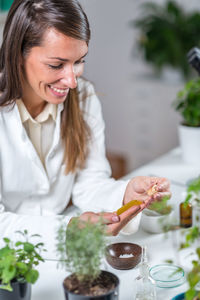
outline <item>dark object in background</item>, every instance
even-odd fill
[[[186,204],[187,203],[182,202],[179,207],[180,209],[180,227],[185,228],[191,227],[192,225],[192,205],[190,203]]]
[[[30,300],[31,298],[31,284],[26,282],[25,283],[17,282],[19,281],[15,281],[11,283],[13,290],[12,292],[2,289],[0,289],[0,299],[5,300]]]
[[[197,71],[200,76],[200,49],[196,47],[192,48],[188,53],[187,56],[189,64]]]
[[[112,177],[116,179],[118,179],[126,175],[127,173],[127,161],[125,156],[120,154],[111,152],[107,152],[106,155],[107,158],[110,164],[112,172]]]

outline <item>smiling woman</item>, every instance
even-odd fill
[[[7,230],[12,234],[13,230],[26,228],[30,232],[43,231],[46,238],[53,235],[57,220],[57,215],[63,213],[71,198],[76,206],[84,212],[79,218],[86,222],[89,218],[92,223],[97,223],[102,217],[109,234],[115,235],[134,217],[152,201],[160,198],[164,195],[169,193],[169,182],[164,178],[136,177],[128,182],[120,180],[116,181],[110,177],[110,167],[105,157],[104,126],[100,103],[96,95],[92,84],[81,77],[84,67],[84,59],[88,51],[90,36],[90,29],[87,17],[77,0],[14,0],[6,20],[0,52],[0,195],[0,236]],[[139,200],[138,205],[131,207],[118,216],[116,210],[134,199]],[[157,183],[157,193],[153,195],[148,195],[147,191]],[[65,223],[69,222],[68,216]]]

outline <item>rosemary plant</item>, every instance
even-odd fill
[[[102,257],[104,256],[106,244],[106,238],[105,225],[103,225],[101,221],[96,224],[89,222],[81,221],[77,218],[73,218],[70,224],[66,230],[66,226],[62,224],[59,229],[57,235],[57,250],[61,266],[71,273],[75,275],[79,282],[84,282],[91,283],[99,276],[101,272],[100,268]]]

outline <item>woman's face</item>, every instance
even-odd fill
[[[23,66],[25,75],[25,79],[22,85],[23,94],[22,98],[26,106],[33,107],[40,106],[46,102],[57,104],[64,102],[69,91],[77,86],[77,83],[76,79],[83,73],[84,65],[84,58],[88,51],[88,47],[85,41],[75,39],[67,36],[53,29],[48,29],[44,35],[42,45],[32,48],[23,62]]]

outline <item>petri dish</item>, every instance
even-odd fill
[[[176,287],[182,285],[185,281],[185,273],[183,269],[178,266],[169,264],[158,264],[160,265],[156,265],[151,268],[150,269],[150,276],[155,280],[157,288],[158,287],[165,288],[169,288]]]

